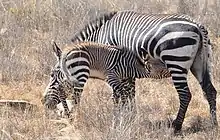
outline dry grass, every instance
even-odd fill
[[[140,140],[153,139],[200,139],[216,139],[220,135],[215,135],[210,127],[209,111],[207,102],[204,98],[201,90],[198,84],[191,75],[189,77],[190,87],[193,97],[186,115],[186,119],[183,126],[183,137],[173,137],[172,130],[168,128],[169,118],[177,113],[179,103],[177,94],[170,80],[170,79],[157,80],[147,79],[137,81],[137,92],[136,96],[138,112],[134,122],[129,124],[122,125],[120,130],[114,131],[111,128],[112,109],[111,90],[104,82],[97,80],[89,80],[83,94],[80,110],[74,121],[70,121],[63,119],[54,121],[44,117],[44,113],[40,101],[43,92],[46,86],[51,66],[56,62],[51,52],[50,40],[54,39],[60,44],[68,43],[73,34],[80,28],[90,20],[103,13],[108,11],[129,9],[149,13],[174,13],[178,12],[178,1],[164,0],[143,0],[139,1],[133,0],[128,1],[116,0],[102,0],[94,1],[82,0],[78,1],[68,0],[64,2],[56,0],[24,0],[20,1],[10,0],[11,1],[1,0],[0,5],[0,44],[0,99],[24,99],[38,105],[39,108],[32,112],[27,111],[23,112],[9,108],[0,107],[0,139],[23,139],[31,140],[42,139],[49,140],[60,139],[71,140],[118,139],[122,140],[127,139],[136,139]],[[219,62],[220,56],[220,39],[218,38],[220,26],[218,21],[220,12],[214,0],[209,1],[206,9],[204,5],[205,0],[201,0],[198,5],[196,0],[185,0],[189,9],[188,13],[203,23],[209,28],[214,45],[213,52],[213,65],[214,84],[219,94],[220,90],[220,83],[219,72],[220,66]],[[218,109],[218,120],[219,118],[219,105],[220,99],[217,95]]]
[[[30,85],[14,90],[7,90],[10,96],[4,96],[11,99],[13,94],[25,93],[16,96],[14,99],[26,99],[39,105],[39,108],[33,112],[23,112],[16,110],[1,107],[0,126],[1,133],[0,138],[6,137],[5,134],[15,139],[69,139],[73,140],[78,139],[84,139],[88,140],[99,139],[101,140],[106,139],[118,139],[122,140],[127,139],[136,139],[140,140],[151,139],[182,139],[182,137],[174,137],[172,134],[172,129],[168,128],[169,120],[168,118],[172,118],[176,114],[178,107],[178,97],[176,92],[169,79],[159,80],[149,80],[138,80],[137,93],[136,99],[137,101],[138,112],[134,122],[128,124],[124,124],[117,131],[111,130],[112,111],[111,90],[104,82],[97,80],[89,80],[85,88],[82,99],[81,109],[78,113],[74,121],[69,121],[65,119],[59,120],[52,120],[45,118],[39,96],[43,92],[45,85],[36,87],[30,86],[30,90],[24,89]],[[212,139],[215,135],[212,130],[210,123],[208,105],[201,92],[195,79],[190,76],[190,88],[192,89],[193,97],[188,110],[183,128],[183,139]],[[220,107],[218,103],[218,113]],[[5,86],[4,89],[10,89]],[[98,87],[95,85],[101,85]]]

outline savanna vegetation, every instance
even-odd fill
[[[134,122],[130,124],[124,124],[119,130],[115,131],[111,128],[112,110],[113,104],[111,98],[112,91],[103,81],[90,79],[85,88],[82,99],[80,110],[73,122],[66,119],[56,120],[52,120],[45,117],[42,105],[40,100],[47,84],[51,67],[55,64],[56,59],[53,55],[51,45],[51,40],[55,40],[60,46],[69,43],[72,36],[91,20],[101,15],[106,12],[122,10],[132,10],[147,13],[182,13],[190,15],[203,24],[208,28],[213,47],[213,81],[218,93],[217,98],[218,120],[220,117],[219,113],[220,103],[220,76],[220,1],[216,0],[111,0],[67,0],[63,1],[59,0],[0,0],[0,99],[21,99],[29,101],[39,107],[33,111],[28,111],[23,112],[12,108],[0,107],[0,139],[4,140],[9,139],[38,140],[79,140],[83,139],[88,140],[93,140],[116,139],[120,140],[173,139],[197,139],[201,140],[214,139],[218,139],[220,135],[212,132],[208,104],[204,97],[201,89],[198,83],[192,75],[189,76],[189,85],[193,96],[187,112],[185,121],[183,125],[183,136],[175,137],[172,134],[172,129],[168,128],[169,118],[176,114],[178,109],[179,103],[178,95],[170,79],[157,80],[153,79],[146,79],[138,80],[136,88],[137,92],[136,96],[138,112]]]

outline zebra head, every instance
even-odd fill
[[[53,45],[53,50],[58,62],[57,63],[52,69],[51,71],[50,78],[48,85],[49,86],[47,86],[42,99],[41,102],[44,104],[45,108],[50,109],[56,109],[57,103],[58,105],[61,101],[60,96],[64,93],[63,91],[63,87],[64,75],[61,69],[60,65],[60,61],[62,52],[56,44],[55,41]]]

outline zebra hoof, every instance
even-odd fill
[[[174,135],[181,135],[182,134],[181,131],[182,128],[182,124],[177,122],[175,119],[172,123],[172,127],[174,128]]]

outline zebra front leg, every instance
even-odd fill
[[[63,86],[66,93],[68,93],[69,96],[69,92],[70,93],[72,97],[72,101],[71,103],[73,106],[74,107],[70,109],[72,110],[68,112],[71,113],[78,109],[78,107],[80,103],[81,94],[83,90],[84,84],[85,83],[81,84],[77,83],[73,83],[73,84],[66,80],[64,82],[64,86]],[[66,95],[67,97],[67,94]]]
[[[69,119],[70,115],[70,112],[66,101],[66,97],[65,94],[61,94],[60,96],[59,94],[59,97],[64,109],[64,115],[68,117]]]
[[[60,89],[59,97],[63,106],[64,110],[64,115],[66,115],[69,119],[70,115],[70,111],[68,105],[66,101],[68,94],[71,92],[72,88],[71,84],[66,80],[65,79],[61,86],[59,87]]]
[[[80,101],[81,95],[83,91],[83,87],[79,86],[75,87],[74,88],[74,93],[72,95],[73,103],[75,111],[76,110],[78,110],[80,103]]]
[[[80,119],[82,115],[80,112],[80,108],[79,110],[80,105],[80,101],[81,95],[83,91],[84,84],[75,84],[72,92],[72,102],[73,108],[72,106],[71,114],[74,116],[71,116],[74,121],[77,122],[79,122],[76,120],[82,120]]]

